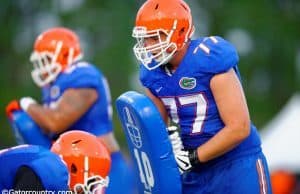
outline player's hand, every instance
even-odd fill
[[[196,165],[200,163],[199,159],[198,158],[197,150],[185,150],[183,147],[183,145],[176,126],[171,126],[167,128],[169,135],[169,139],[170,139],[173,150],[174,156],[180,171],[180,173],[182,173],[190,170]]]
[[[169,134],[169,139],[171,143],[173,150],[174,154],[177,150],[177,152],[183,149],[183,146],[181,138],[179,134],[178,128],[175,126],[169,126],[168,128],[167,126],[168,136]]]
[[[7,117],[11,119],[12,117],[13,112],[20,110],[24,110],[25,112],[27,111],[29,106],[32,104],[36,104],[36,102],[33,98],[29,97],[22,97],[19,101],[15,100],[11,101],[6,107],[6,113]]]
[[[26,113],[28,109],[31,104],[35,104],[37,103],[36,100],[35,100],[31,97],[22,97],[19,102],[20,106],[22,109],[22,111],[23,109]]]
[[[9,119],[13,118],[12,117],[13,112],[20,110],[21,110],[21,108],[18,101],[16,100],[12,100],[6,107],[6,114]]]
[[[183,173],[190,170],[198,164],[200,163],[200,162],[198,158],[197,150],[185,150],[184,149],[174,152],[175,159],[179,168],[180,172]]]

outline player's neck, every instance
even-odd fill
[[[170,66],[170,70],[174,72],[177,69],[185,55],[188,49],[190,43],[189,42],[185,44],[182,49],[178,50],[174,55],[173,57],[169,62]]]

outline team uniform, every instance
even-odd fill
[[[25,167],[32,169],[37,176],[42,185],[43,190],[54,191],[65,191],[69,190],[68,181],[69,183],[69,175],[68,170],[66,165],[59,156],[51,152],[47,149],[40,146],[32,145],[22,145],[14,147],[8,149],[0,150],[0,191],[3,191],[5,189],[10,189],[23,188],[19,186],[16,186],[18,178],[16,175],[20,168]],[[32,185],[32,188],[35,188],[35,185]]]
[[[69,129],[78,129],[86,131],[91,133],[97,136],[105,134],[112,131],[112,112],[110,94],[108,85],[106,79],[101,72],[92,65],[88,63],[84,62],[78,62],[73,64],[64,71],[58,75],[57,79],[52,83],[43,87],[42,90],[42,99],[44,106],[51,108],[55,107],[60,98],[67,89],[94,88],[97,92],[99,97],[95,103],[79,120],[69,127]]]
[[[53,109],[66,89],[92,88],[96,90],[98,94],[98,99],[88,111],[67,130],[77,129],[91,133],[96,136],[104,135],[112,131],[112,110],[110,93],[108,84],[106,79],[100,70],[99,70],[89,63],[80,61],[74,64],[58,75],[57,79],[50,85],[42,87],[42,100],[44,105]],[[128,177],[131,173],[120,151],[111,153],[112,165],[110,176],[110,184],[106,191],[107,194],[112,194],[117,193],[120,189],[119,183],[126,183],[130,181]],[[123,181],[118,181],[121,174],[124,179]],[[57,138],[58,134],[53,134],[52,139]],[[123,185],[130,187],[129,184]]]
[[[34,67],[31,73],[33,80],[42,91],[42,105],[31,97],[23,97],[18,100],[14,100],[7,105],[6,109],[6,113],[11,122],[16,137],[20,140],[19,143],[24,142],[28,144],[41,145],[49,148],[56,139],[61,137],[65,134],[74,132],[76,130],[85,131],[98,137],[102,137],[111,143],[112,149],[116,152],[110,153],[113,161],[110,177],[110,186],[120,188],[119,184],[118,176],[127,175],[127,166],[123,157],[115,141],[113,134],[109,134],[113,131],[112,120],[112,111],[109,87],[105,78],[101,71],[91,64],[81,61],[83,56],[81,49],[79,38],[76,33],[67,28],[61,27],[55,27],[46,30],[37,37],[34,43],[33,50],[30,57],[30,61]],[[78,102],[81,106],[76,115],[82,115],[72,124],[73,119],[65,119],[69,127],[63,129],[58,126],[61,126],[60,119],[50,119],[45,121],[46,117],[59,114],[63,114],[68,116],[68,111],[75,111],[63,96],[69,93],[76,93],[71,99]],[[53,122],[62,132],[58,133],[51,126],[48,129],[53,132],[45,134],[43,130],[36,123],[41,123],[49,126]],[[99,162],[94,169],[96,171],[102,168]],[[67,91],[70,89],[82,89],[82,91]],[[115,173],[114,169],[118,169],[119,174]],[[56,111],[48,111],[48,108],[54,110]],[[87,96],[86,101],[83,95]],[[35,113],[36,109],[40,113]],[[89,178],[85,174],[85,179]],[[58,107],[67,107],[65,109]],[[85,156],[86,150],[82,156]],[[92,173],[93,177],[96,174]],[[108,191],[107,194],[112,194]],[[87,152],[91,151],[89,148]],[[87,184],[82,182],[81,184]]]
[[[188,49],[178,68],[173,72],[168,70],[167,65],[161,66],[150,71],[142,65],[140,65],[140,79],[143,85],[162,101],[172,121],[180,125],[182,142],[185,150],[195,149],[205,143],[223,128],[224,124],[221,119],[210,86],[210,80],[214,75],[226,72],[233,68],[240,78],[237,65],[239,59],[235,48],[227,41],[219,37],[205,37],[190,41]],[[198,165],[189,172],[183,174],[182,179],[183,189],[184,193],[224,193],[228,192],[237,194],[269,193],[271,192],[268,172],[266,160],[261,150],[261,142],[255,126],[251,123],[251,133],[243,142],[233,149],[223,155],[208,162]]]

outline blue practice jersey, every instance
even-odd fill
[[[64,191],[69,190],[68,182],[69,176],[67,168],[65,164],[59,156],[42,147],[34,145],[24,145],[13,147],[8,149],[0,150],[0,191],[4,189],[12,189],[13,187],[15,175],[20,166],[26,166],[32,169],[37,175],[40,179],[43,185],[46,190],[57,191]]]
[[[223,128],[224,124],[221,119],[210,86],[210,80],[214,75],[226,72],[232,68],[234,69],[238,76],[240,77],[237,66],[239,60],[236,49],[228,42],[220,37],[204,37],[196,40],[192,40],[184,58],[179,66],[173,74],[171,73],[163,66],[150,71],[142,65],[140,67],[140,79],[143,85],[151,91],[156,96],[161,99],[170,117],[174,123],[180,124],[182,141],[186,149],[193,149],[203,144],[211,138]],[[252,151],[254,152],[259,151],[261,142],[254,125],[252,123],[250,136],[238,146],[231,151],[219,158],[230,157],[231,159],[234,155],[241,154]]]
[[[43,100],[43,104],[48,107],[53,108],[57,105],[58,101],[65,91],[69,89],[92,88],[96,90],[98,94],[98,99],[88,111],[76,122],[68,129],[71,130],[73,129],[86,131],[93,134],[97,136],[108,133],[112,130],[112,113],[111,100],[109,88],[107,81],[103,74],[94,66],[86,62],[77,62],[69,67],[57,77],[57,79],[50,85],[43,87],[42,92]]]

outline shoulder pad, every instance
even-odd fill
[[[194,62],[200,65],[201,71],[218,74],[219,73],[223,73],[227,71],[238,64],[239,58],[237,52],[235,48],[232,44],[220,37],[216,36],[212,36],[202,39],[202,41],[198,41],[198,46],[196,46],[192,52],[194,57]]]

